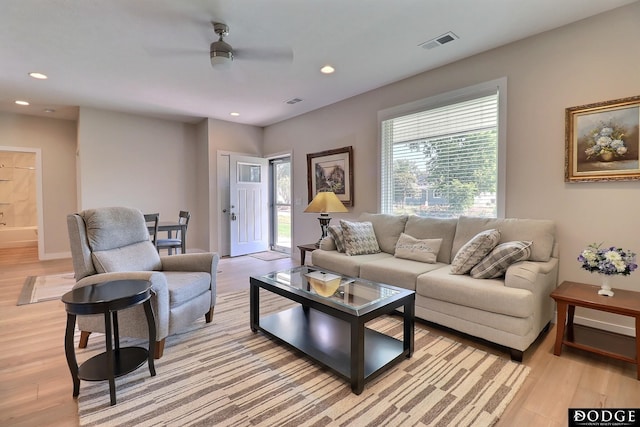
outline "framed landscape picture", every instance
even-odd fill
[[[309,204],[318,192],[325,191],[333,191],[336,195],[345,206],[353,206],[353,151],[351,146],[342,148],[307,154],[308,194]]]
[[[565,182],[605,181],[640,180],[640,95],[623,99],[567,108],[565,116]]]

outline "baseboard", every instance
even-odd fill
[[[580,316],[574,316],[574,323],[580,325],[586,326],[611,332],[627,336],[635,337],[636,332],[634,327],[625,326],[613,323],[596,320]],[[557,311],[554,317],[554,323],[556,323],[557,319]]]
[[[41,260],[47,260],[60,259],[71,258],[72,256],[70,252],[61,252],[59,253],[45,253],[39,256],[40,261]]]

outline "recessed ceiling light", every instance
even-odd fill
[[[330,74],[335,72],[335,68],[330,65],[325,65],[319,70],[324,74]]]
[[[235,117],[240,116],[240,113],[236,112],[231,112],[230,115]]]
[[[57,110],[51,108],[47,108],[43,110],[45,111],[43,112],[48,113],[53,113]]]
[[[22,100],[17,100],[16,99],[15,104],[23,106],[27,106],[31,104],[30,103],[26,101]]]
[[[30,72],[29,75],[30,76],[33,78],[43,80],[48,78],[48,76],[42,73],[36,72]]]

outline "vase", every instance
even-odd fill
[[[600,153],[601,160],[607,162],[612,161],[614,158],[614,153],[609,151],[604,151]]]
[[[611,297],[615,295],[611,288],[610,283],[610,277],[611,276],[602,274],[601,277],[601,287],[599,291],[598,292],[599,295],[607,296]]]

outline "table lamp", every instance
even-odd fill
[[[335,194],[334,192],[318,192],[304,211],[305,212],[316,213],[320,213],[319,220],[321,228],[321,237],[315,246],[319,246],[321,240],[327,236],[327,231],[331,218],[328,213],[348,212],[347,208],[342,203]]]

